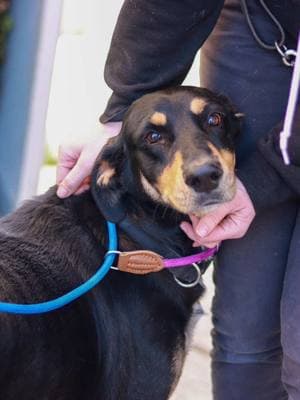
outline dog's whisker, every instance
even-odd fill
[[[160,205],[161,204],[157,203],[153,212],[152,217],[152,221],[155,221],[157,213],[160,207]]]
[[[171,208],[167,205],[165,205],[164,208],[163,215],[162,213],[162,218],[165,218],[167,211]]]

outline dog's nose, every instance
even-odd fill
[[[215,164],[207,163],[200,167],[195,170],[186,177],[186,184],[192,187],[195,191],[200,192],[210,192],[217,187],[221,178],[223,174],[221,167]]]

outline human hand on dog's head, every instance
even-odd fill
[[[70,196],[72,194],[78,194],[90,188],[90,176],[96,159],[100,151],[110,137],[117,135],[120,131],[122,126],[122,122],[112,122],[102,125],[103,129],[100,135],[95,139],[86,143],[61,145],[59,149],[57,172],[56,181],[58,188],[57,193],[58,197],[63,198]]]
[[[82,191],[90,186],[85,179],[89,177],[96,158],[92,180],[93,196],[101,199],[101,203],[107,203],[111,209],[127,206],[129,193],[132,199],[140,198],[140,203],[153,203],[153,211],[161,204],[163,210],[167,208],[180,214],[179,219],[192,214],[200,216],[216,208],[218,204],[231,201],[236,193],[234,139],[240,130],[242,114],[238,113],[235,108],[226,97],[202,88],[180,86],[163,90],[148,94],[135,101],[125,115],[121,131],[119,135],[108,141],[97,158],[96,157],[103,145],[104,140],[94,142],[83,147],[73,149],[69,155],[64,149],[61,153],[58,171],[59,197],[66,197],[72,193]],[[61,193],[63,188],[68,190],[66,194]]]
[[[255,211],[250,198],[244,186],[241,181],[237,179],[237,189],[234,198],[230,201],[219,205],[215,210],[211,211],[202,217],[201,218],[191,215],[191,223],[184,222],[180,225],[182,229],[190,239],[194,241],[194,246],[214,247],[224,240],[241,238],[246,234],[255,216]]]

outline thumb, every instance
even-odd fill
[[[203,216],[199,221],[196,227],[196,232],[199,237],[204,238],[212,232],[220,223],[225,217],[227,215],[228,211],[226,206],[220,206],[212,212],[209,213]]]

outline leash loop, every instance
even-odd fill
[[[266,43],[259,35],[250,15],[249,8],[248,10],[247,0],[240,0],[242,11],[243,12],[250,30],[254,38],[259,45],[263,48],[267,50],[276,50],[281,57],[284,64],[289,67],[293,67],[295,65],[295,61],[297,53],[294,49],[289,49],[285,46],[286,36],[284,30],[282,26],[278,20],[272,13],[268,7],[263,0],[259,0],[259,2],[262,7],[276,26],[280,34],[280,39],[275,41],[273,45]]]
[[[109,240],[109,249],[112,253],[107,257],[105,258],[103,263],[95,273],[86,281],[79,286],[65,294],[52,300],[39,303],[29,304],[22,304],[14,303],[0,302],[0,312],[15,314],[40,314],[49,312],[61,308],[77,299],[85,294],[95,287],[106,275],[109,271],[112,264],[115,258],[114,251],[117,247],[117,234],[115,225],[107,220],[107,225]]]
[[[192,288],[199,284],[200,283],[201,285],[202,279],[202,275],[199,266],[195,263],[192,264],[192,265],[195,269],[197,273],[196,279],[194,281],[190,283],[186,283],[182,281],[174,275],[173,276],[173,277],[177,284],[184,288]]]
[[[285,34],[284,30],[277,18],[274,16],[263,0],[259,0],[260,3],[262,7],[266,12],[271,20],[273,21],[277,28],[280,34],[280,38],[277,42],[276,40],[274,45],[269,44],[262,40],[257,31],[251,19],[250,14],[246,0],[240,0],[242,10],[244,14],[249,27],[252,33],[254,38],[261,47],[267,50],[276,50],[276,42],[278,43],[280,47],[284,45],[286,37]]]

